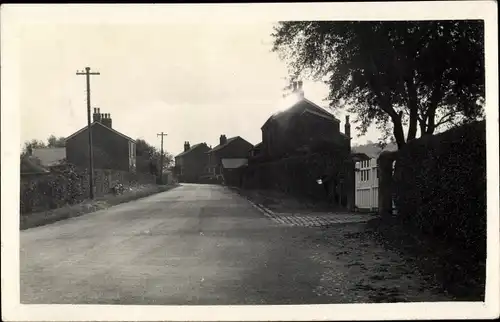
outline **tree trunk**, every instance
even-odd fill
[[[410,111],[409,115],[410,119],[409,122],[409,126],[407,138],[407,141],[410,141],[416,138],[417,129],[418,115],[418,109],[417,94],[413,80],[413,78],[406,80],[409,102],[408,106]]]
[[[433,134],[435,130],[436,126],[435,120],[437,107],[439,102],[442,98],[443,93],[442,92],[442,83],[441,79],[439,79],[436,84],[431,95],[429,106],[427,112],[427,118],[428,122],[427,129],[425,133],[428,134]],[[443,73],[441,71],[437,76],[442,77]]]
[[[426,122],[427,116],[425,115],[423,115],[422,118],[419,118],[420,133],[422,133],[419,135],[423,136],[426,131],[427,126]]]
[[[398,146],[398,149],[400,149],[406,144],[404,136],[404,130],[402,124],[402,113],[401,111],[398,115],[391,117],[392,121],[393,121],[394,127],[393,131],[394,137]]]

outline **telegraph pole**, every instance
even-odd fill
[[[163,156],[163,140],[164,136],[166,136],[168,135],[163,132],[160,133],[156,135],[159,136],[161,136],[161,147],[160,164],[160,182],[163,183],[162,179],[163,173],[163,161],[164,163]]]
[[[91,111],[90,88],[90,75],[100,75],[100,72],[91,72],[89,67],[85,67],[85,71],[77,71],[75,75],[86,75],[87,103],[87,109],[88,131],[89,157],[89,181],[90,195],[90,199],[94,199],[93,176],[93,154],[92,143],[91,120]]]

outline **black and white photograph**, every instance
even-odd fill
[[[116,321],[201,320],[208,321],[426,319],[499,318],[499,288],[498,38],[497,3],[492,1],[287,3],[122,5],[3,5],[1,9],[2,180],[2,321]]]

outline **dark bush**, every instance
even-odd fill
[[[354,165],[345,161],[347,156],[329,151],[321,153],[315,153],[284,158],[280,160],[263,162],[253,162],[243,171],[242,180],[243,188],[252,189],[268,189],[280,191],[296,196],[323,200],[329,197],[323,185],[318,184],[317,180],[324,177],[335,178],[338,185],[341,181],[344,185],[344,193],[348,193],[349,187],[349,177],[353,175],[352,172]],[[351,182],[351,189],[354,189]]]
[[[60,167],[47,174],[21,175],[20,208],[22,214],[26,214],[44,211],[61,207],[65,205],[78,203],[83,201],[89,197],[89,177],[86,169],[78,169],[70,165],[66,166]],[[143,184],[154,184],[156,180],[155,176],[147,174],[140,174],[121,171],[96,169],[93,178],[96,196],[101,196],[110,193],[113,186],[117,184],[122,184],[125,188]]]
[[[485,122],[477,122],[430,137],[426,137],[409,143],[399,151],[394,178],[396,187],[396,204],[399,213],[404,216],[424,233],[439,235],[453,243],[460,243],[462,247],[479,246],[484,250],[485,240],[486,216],[486,165]]]
[[[395,201],[399,216],[403,219],[405,232],[425,244],[433,245],[427,256],[437,256],[443,269],[442,280],[446,288],[460,298],[467,298],[481,294],[481,288],[485,282],[486,238],[486,135],[484,121],[457,128],[435,136],[425,137],[408,143],[398,154],[394,176],[395,192]]]

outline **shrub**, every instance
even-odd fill
[[[396,205],[400,214],[423,233],[442,237],[443,239],[461,249],[468,248],[473,249],[475,254],[484,255],[486,247],[486,162],[485,125],[484,121],[460,127],[435,136],[425,137],[408,143],[398,154],[394,179],[396,188]]]

